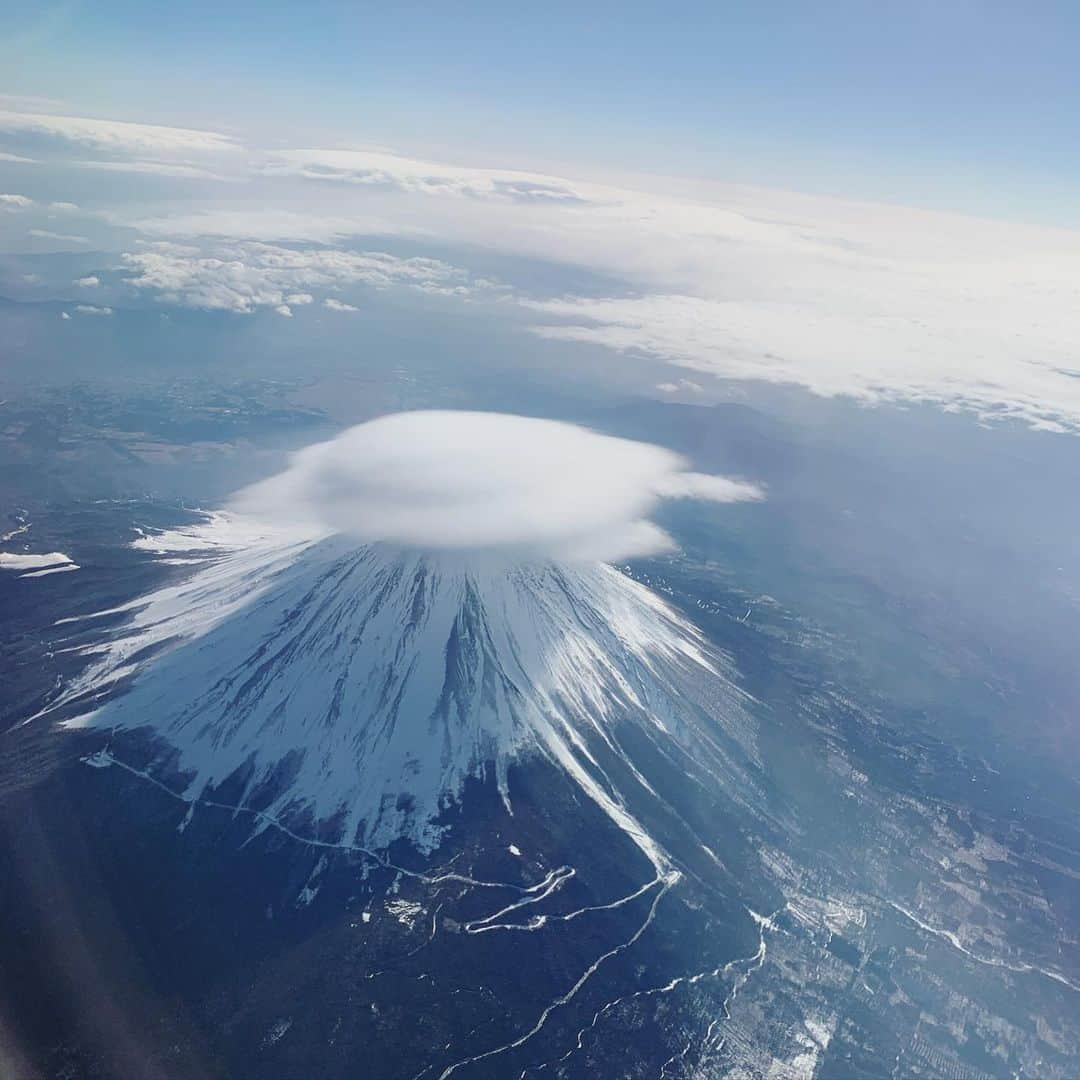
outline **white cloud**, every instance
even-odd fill
[[[89,239],[85,236],[55,232],[56,231],[33,228],[28,230],[28,234],[36,238],[61,242],[70,243],[85,244],[89,243]]]
[[[362,235],[393,235],[418,231],[383,219],[356,214],[331,216],[270,207],[261,209],[207,209],[185,214],[117,220],[117,224],[130,226],[149,236],[277,241],[332,242],[344,237]]]
[[[11,111],[3,110],[0,114],[0,131],[13,134],[52,137],[79,144],[117,152],[135,153],[206,152],[236,151],[240,146],[232,137],[218,133],[176,127],[77,117]]]
[[[0,210],[19,211],[27,211],[33,209],[46,212],[46,216],[53,217],[59,213],[79,212],[79,208],[75,203],[64,201],[55,201],[44,204],[39,203],[30,197],[19,194],[0,194]]]
[[[59,314],[61,319],[67,321],[71,319],[70,315],[67,311],[63,311]]]
[[[37,159],[11,153],[0,151],[0,162],[18,164],[38,164]]]
[[[375,270],[312,265],[270,267],[260,255],[238,250],[251,242],[337,245],[345,236],[410,235],[583,268],[605,276],[605,295],[572,295],[552,300],[519,295],[545,337],[591,343],[618,352],[634,350],[682,370],[656,379],[662,393],[695,392],[684,373],[791,384],[821,395],[849,395],[863,402],[924,401],[990,416],[1010,415],[1037,426],[1080,430],[1080,234],[955,216],[742,188],[683,184],[641,179],[619,186],[519,170],[480,168],[412,158],[383,149],[297,150],[232,156],[260,185],[260,206],[173,202],[109,220],[153,236],[236,242],[214,251],[139,269],[134,284],[194,306],[243,311],[289,305],[289,294],[371,281]],[[236,141],[213,133],[21,113],[0,113],[22,130],[51,131],[140,155],[135,162],[82,163],[89,167],[191,170],[196,150],[238,148]],[[408,281],[386,270],[384,277],[439,296],[469,295],[479,281],[436,271]]]
[[[170,162],[151,160],[128,160],[124,161],[84,160],[70,163],[80,168],[145,175],[152,175],[176,178],[220,181],[224,182],[240,179],[184,162]]]
[[[77,314],[96,316],[109,316],[113,315],[113,310],[111,307],[80,304],[75,306],[75,310]]]
[[[671,549],[672,539],[648,518],[660,501],[670,498],[693,498],[727,502],[760,499],[761,491],[751,484],[688,472],[686,460],[671,451],[652,445],[600,435],[572,424],[494,413],[434,411],[393,414],[350,429],[335,439],[297,452],[285,472],[242,491],[233,501],[233,510],[258,519],[351,535],[364,542],[381,542],[429,551],[514,558],[613,560]]]
[[[197,249],[168,247],[126,254],[122,258],[132,272],[127,285],[154,292],[163,301],[196,308],[249,313],[260,307],[272,307],[283,315],[290,304],[306,304],[315,301],[308,289],[334,289],[354,283],[379,288],[399,286],[426,291],[468,289],[466,273],[438,260],[423,258],[402,258],[380,252],[357,252],[323,248],[301,250],[257,242],[247,242],[216,247],[205,253]]]
[[[74,284],[79,287],[88,288],[98,287],[101,283],[99,278],[95,275],[88,275],[74,280]]]
[[[140,247],[160,253],[176,256],[197,256],[201,254],[201,248],[194,244],[183,244],[166,240],[156,240],[150,241],[138,240]]]
[[[323,306],[330,310],[340,312],[356,312],[361,310],[356,306],[346,303],[335,298],[330,297],[323,300]]]
[[[274,307],[274,311],[281,316],[291,318],[292,316],[292,312],[290,308],[287,304],[280,304]]]
[[[901,299],[881,310],[862,308],[856,296],[849,305],[836,297],[835,307],[807,299],[724,300],[676,295],[652,295],[643,297],[560,300],[530,303],[531,308],[570,322],[533,328],[543,337],[602,345],[614,350],[645,353],[694,370],[723,377],[800,385],[823,396],[847,395],[866,402],[922,401],[969,409],[985,417],[1013,416],[1040,427],[1080,426],[1080,353],[1068,336],[1059,336],[1063,311],[1056,327],[1046,323],[1028,326],[1019,334],[1013,324],[1016,314],[1003,296],[1001,311],[979,304],[965,309],[959,296],[954,297],[955,309],[947,310],[944,296],[923,311],[904,309]]]
[[[684,391],[688,391],[694,393],[701,393],[704,389],[701,385],[688,379],[683,378],[678,380],[677,382],[671,381],[656,384],[655,388],[663,393],[672,394]]]
[[[692,197],[515,172],[567,198],[525,199],[529,186],[502,188],[510,173],[413,160],[381,151],[292,151],[279,156],[275,171],[326,180],[369,204],[393,194],[396,220],[429,236],[587,268],[623,282],[603,297],[573,296],[537,304],[548,324],[536,328],[544,336],[639,352],[680,367],[720,377],[793,384],[822,395],[849,395],[865,403],[924,401],[990,416],[1010,416],[1039,427],[1080,429],[1080,233],[745,188],[699,187]]]
[[[574,203],[582,201],[583,197],[573,184],[562,178],[521,171],[464,167],[415,159],[379,150],[347,150],[302,149],[278,152],[264,169],[267,174],[375,187],[387,187],[427,195],[443,195],[535,203]]]

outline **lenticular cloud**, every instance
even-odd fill
[[[671,538],[647,518],[662,499],[690,497],[725,502],[759,499],[762,492],[752,484],[691,472],[682,456],[653,445],[598,434],[570,423],[502,414],[456,411],[424,411],[393,414],[349,429],[332,440],[297,452],[286,471],[240,492],[231,508],[244,516],[348,535],[366,543],[383,542],[426,551],[566,560],[611,560],[654,553],[672,548]]]

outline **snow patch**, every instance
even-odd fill
[[[388,913],[408,929],[412,929],[423,910],[419,903],[401,899],[395,899],[387,902],[385,906]]]
[[[272,1046],[279,1041],[285,1035],[292,1025],[292,1018],[284,1018],[275,1022],[271,1027],[264,1038],[263,1043],[264,1048]]]
[[[58,552],[39,554],[20,554],[0,552],[0,569],[16,571],[35,570],[39,568],[56,567],[63,565],[68,565],[73,569],[77,569],[72,560],[68,555]]]

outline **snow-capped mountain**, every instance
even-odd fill
[[[198,564],[187,579],[131,604],[123,621],[88,648],[98,659],[59,702],[76,723],[117,730],[150,729],[159,739],[150,774],[182,778],[186,799],[208,798],[228,780],[234,801],[258,806],[266,818],[318,827],[321,833],[376,849],[403,837],[425,852],[438,847],[443,831],[439,816],[458,800],[468,777],[494,777],[507,810],[514,811],[510,764],[537,754],[557,767],[628,835],[659,869],[666,857],[628,807],[653,789],[623,744],[629,728],[669,753],[712,738],[695,721],[701,684],[709,686],[710,712],[740,718],[739,692],[725,675],[726,664],[693,627],[655,594],[608,564],[521,563],[446,553],[424,553],[351,539],[248,527],[234,516],[217,513],[192,528],[139,541],[165,561]]]

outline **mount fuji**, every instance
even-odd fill
[[[468,780],[493,780],[506,813],[515,811],[510,766],[539,758],[553,766],[628,836],[660,873],[669,859],[630,807],[658,795],[637,759],[647,744],[650,756],[688,755],[699,761],[753,760],[752,737],[728,663],[693,626],[650,590],[595,556],[666,547],[666,536],[642,516],[660,498],[703,494],[714,499],[757,497],[750,486],[687,472],[675,454],[551,422],[484,414],[417,413],[383,418],[297,455],[289,471],[241,494],[227,511],[205,514],[191,526],[137,539],[163,563],[185,566],[183,579],[126,605],[119,622],[83,648],[94,660],[49,709],[68,724],[151,735],[145,770],[194,805],[228,791],[232,804],[258,810],[259,821],[374,850],[403,839],[424,855],[438,849]]]

